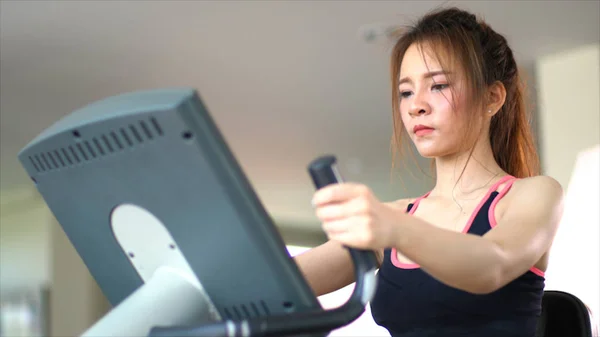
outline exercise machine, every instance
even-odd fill
[[[356,286],[348,302],[332,310],[323,310],[288,252],[282,239],[196,90],[192,88],[171,88],[135,92],[109,97],[72,112],[45,130],[20,151],[19,160],[60,225],[112,306],[112,310],[82,334],[86,337],[97,336],[324,336],[332,330],[351,322],[363,313],[376,288],[374,252],[349,249],[355,266]],[[316,189],[342,180],[333,156],[322,156],[309,163],[308,170]]]

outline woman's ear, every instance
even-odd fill
[[[501,109],[505,102],[506,96],[506,90],[504,86],[499,80],[489,86],[488,91],[488,98],[486,108],[486,112],[490,117],[494,115]]]

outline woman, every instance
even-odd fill
[[[524,107],[524,96],[515,59],[505,39],[470,13],[453,8],[430,13],[402,35],[393,49],[391,63],[395,146],[400,149],[402,139],[408,136],[421,156],[434,159],[436,185],[429,193],[417,198],[381,203],[365,185],[350,183],[331,185],[316,192],[313,199],[316,214],[329,238],[328,242],[295,258],[317,297],[353,283],[352,262],[343,245],[376,251],[379,261],[378,290],[370,305],[375,321],[396,337],[453,336],[503,337],[534,336],[541,305],[548,255],[562,212],[563,189],[553,178],[538,175],[538,160]]]

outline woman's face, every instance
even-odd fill
[[[465,83],[462,74],[452,73],[452,84],[437,60],[432,55],[431,50],[424,45],[413,44],[407,50],[401,63],[399,89],[400,99],[399,103],[401,118],[407,132],[420,154],[424,157],[431,158],[451,155],[457,152],[464,141],[465,121],[464,101],[461,94]],[[451,86],[456,95],[452,95]],[[446,71],[453,71],[451,68]]]

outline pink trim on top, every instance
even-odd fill
[[[497,227],[497,221],[495,215],[495,209],[497,204],[511,188],[514,182],[519,179],[516,178],[507,183],[507,184],[504,188],[495,199],[490,206],[488,214],[488,218],[490,223],[491,228]],[[541,277],[545,277],[545,272],[534,266],[528,270]]]
[[[397,267],[399,268],[406,269],[416,269],[421,267],[417,264],[413,263],[404,263],[399,261],[397,257],[397,250],[393,247],[390,254],[392,264]],[[408,214],[412,215],[416,210],[421,200],[427,197],[431,192],[431,190],[424,195],[418,198],[414,201],[410,211],[409,210]]]
[[[537,275],[541,277],[545,277],[545,272],[541,270],[536,267],[533,267],[528,270],[530,271]]]
[[[489,198],[489,197],[498,187],[498,186],[507,181],[515,177],[508,175],[502,178],[492,186],[490,188],[472,213],[465,227],[463,228],[462,233],[467,233],[471,226],[477,214],[481,208]],[[397,250],[393,247],[390,254],[392,264],[397,267],[403,269],[416,269],[421,267],[415,263],[403,263],[398,260],[397,255]],[[431,192],[431,191],[420,197],[413,203],[412,208],[408,214],[413,214],[416,210],[421,200],[427,197]]]
[[[504,188],[494,200],[490,206],[488,213],[488,217],[491,227],[492,228],[496,227],[497,223],[495,216],[495,209],[497,204],[504,196],[509,191],[512,186],[512,184],[517,180],[516,178],[511,181],[507,183],[507,184]]]

